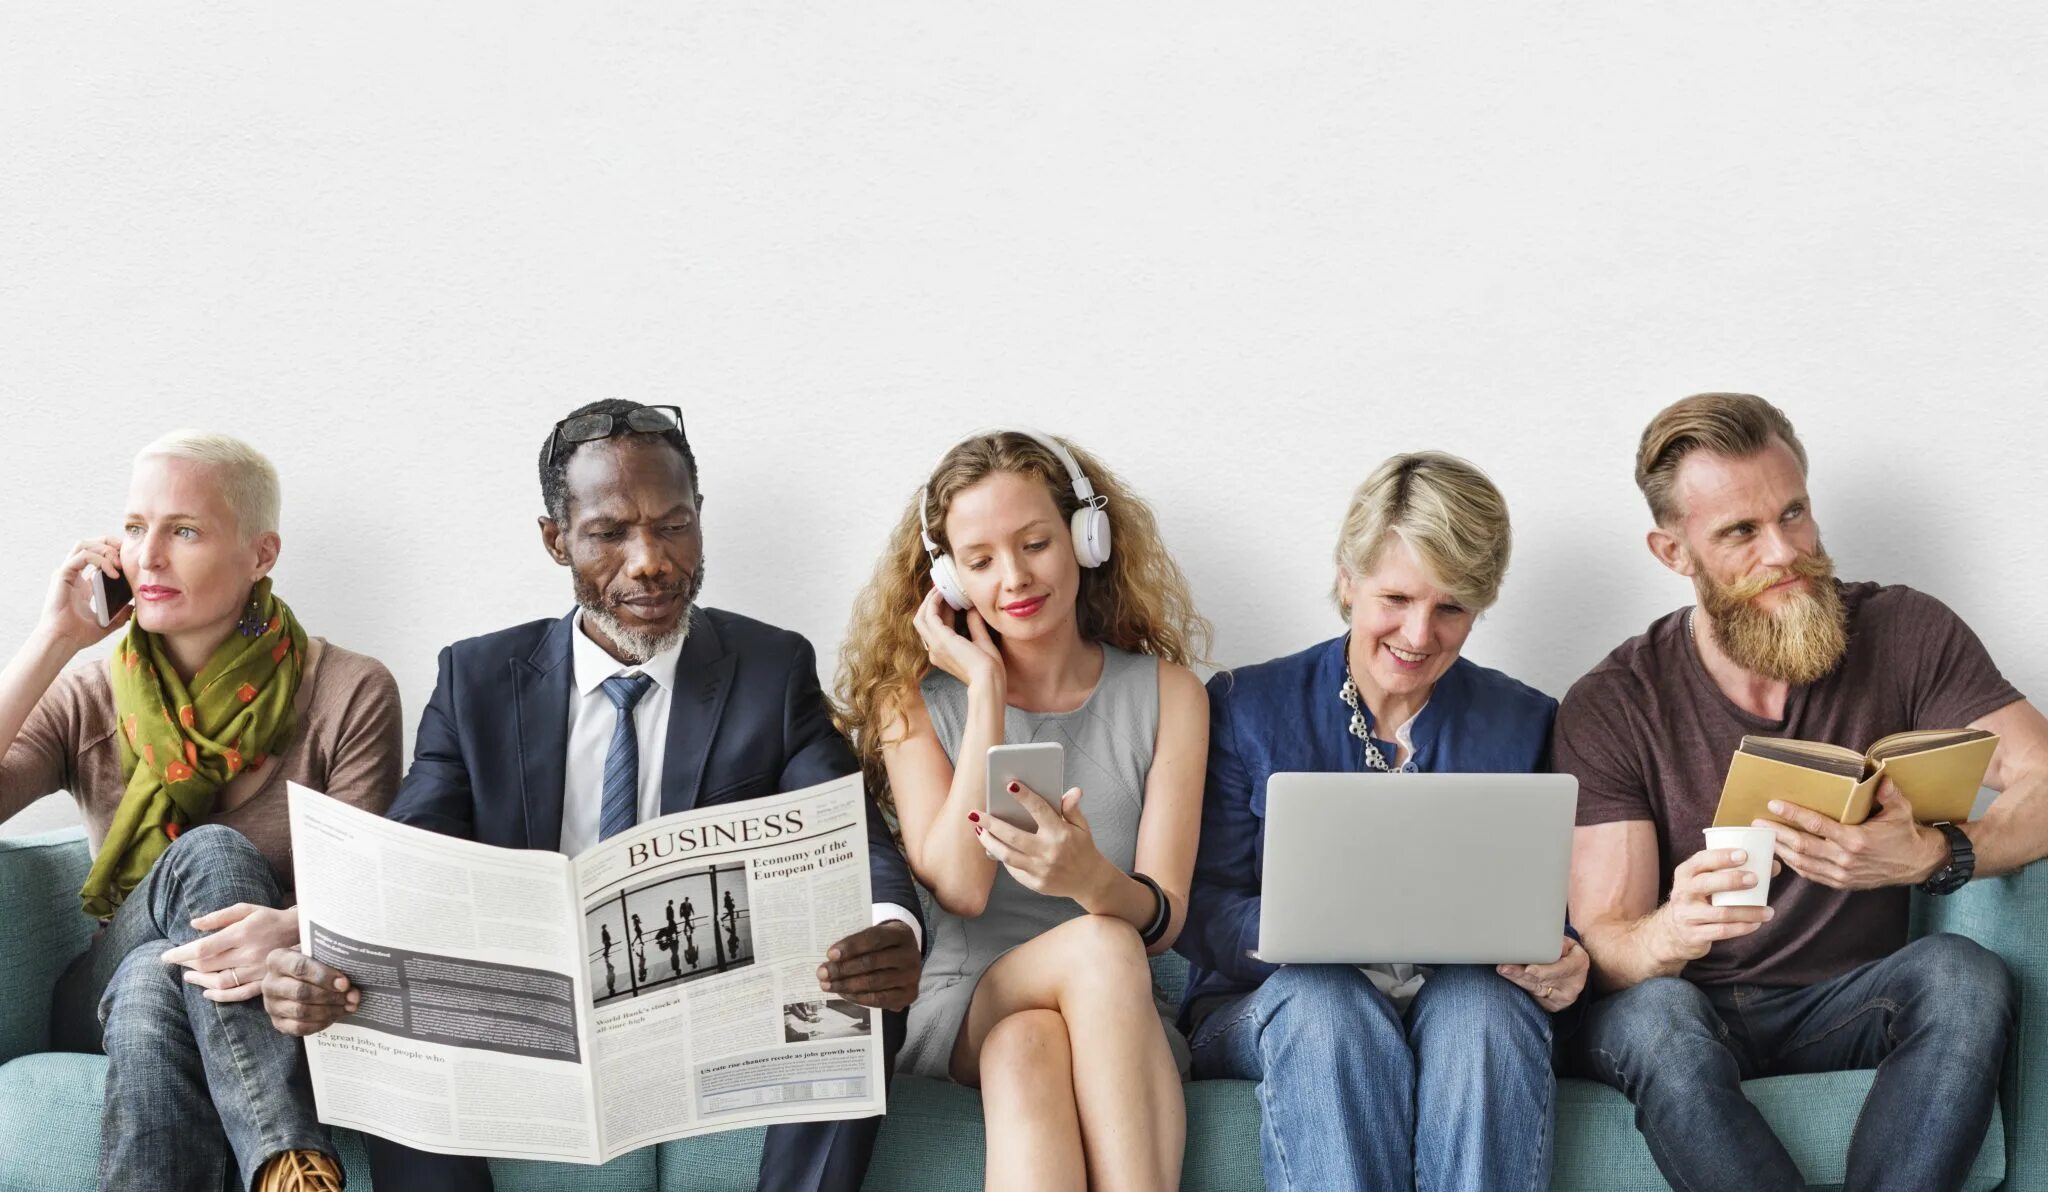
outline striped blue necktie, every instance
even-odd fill
[[[602,840],[633,827],[638,821],[639,784],[639,755],[633,709],[653,682],[645,673],[607,678],[600,686],[617,710],[617,721],[604,766],[599,836]]]

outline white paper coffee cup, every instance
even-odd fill
[[[1755,876],[1755,885],[1747,888],[1714,893],[1711,898],[1712,904],[1718,906],[1767,906],[1775,842],[1775,835],[1770,829],[1751,826],[1711,827],[1705,830],[1706,847],[1710,849],[1740,849],[1746,852],[1746,861],[1739,867]]]

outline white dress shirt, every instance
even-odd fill
[[[559,851],[573,857],[597,844],[601,816],[604,769],[617,722],[617,711],[600,686],[608,677],[643,673],[653,681],[632,709],[639,755],[637,822],[645,822],[661,816],[661,778],[666,752],[667,730],[681,642],[638,665],[622,665],[589,637],[579,609],[572,634],[573,691],[569,703],[564,799]],[[914,914],[895,903],[879,902],[873,906],[873,923],[897,920],[909,924],[921,950],[922,934]]]
[[[573,689],[569,705],[561,852],[574,857],[597,843],[601,817],[604,769],[617,723],[617,711],[601,686],[606,679],[619,675],[644,674],[653,681],[633,708],[638,752],[638,792],[636,822],[646,822],[662,815],[660,790],[672,694],[681,642],[637,666],[622,665],[587,635],[579,609],[572,635]]]

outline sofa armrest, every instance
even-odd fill
[[[1948,932],[1970,937],[2000,955],[2016,980],[2019,1012],[2002,1074],[2001,1097],[2006,1134],[2007,1188],[2031,1188],[2048,1184],[2048,863],[2036,863],[2006,876],[1975,881],[1948,897],[1931,897],[1916,891],[1913,897],[1914,935]]]
[[[78,893],[90,864],[83,829],[69,828],[36,835],[0,838],[0,1062],[48,1049],[52,989],[66,966],[86,948],[95,924],[82,910]]]

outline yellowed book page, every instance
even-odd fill
[[[1902,755],[1995,737],[1986,730],[1961,729],[1957,730],[1914,730],[1887,735],[1873,744],[1866,753],[1874,761],[1881,761],[1891,754]]]
[[[1871,763],[1862,755],[1844,748],[1793,739],[1745,736],[1738,747],[1739,752],[1809,768],[1859,782],[1871,772]]]
[[[1768,812],[1767,803],[1774,799],[1785,800],[1844,822],[1857,809],[1859,789],[1865,786],[1851,779],[1737,751],[1733,756],[1714,820],[1714,826],[1746,826],[1756,819],[1777,820]],[[1865,791],[1861,801],[1867,809],[1869,792]]]

